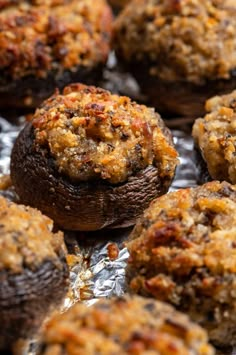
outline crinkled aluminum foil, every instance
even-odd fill
[[[10,156],[13,143],[19,132],[20,127],[11,124],[4,119],[0,117],[0,173],[1,175],[10,173],[9,172]]]
[[[121,296],[125,291],[125,268],[127,261],[129,255],[127,249],[123,246],[123,242],[127,237],[130,232],[131,228],[121,230],[111,230],[105,232],[101,231],[97,233],[66,233],[65,236],[69,251],[73,257],[72,258],[70,274],[71,288],[63,306],[63,312],[78,300],[86,302],[89,305],[93,303],[100,297]],[[197,185],[197,170],[194,164],[193,157],[193,142],[190,134],[179,130],[172,130],[176,147],[180,155],[180,164],[177,169],[175,178],[172,184],[170,191],[186,187],[192,187]],[[13,143],[20,129],[21,125],[14,125],[8,122],[4,119],[0,117],[0,175],[9,174],[10,156]],[[11,190],[2,192],[3,195],[12,198],[13,194]],[[31,350],[25,353],[33,355],[35,351]],[[109,250],[112,246],[113,253]],[[236,351],[231,355],[236,355]]]

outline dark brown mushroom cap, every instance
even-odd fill
[[[183,80],[165,81],[149,74],[149,65],[144,63],[145,62],[140,63],[133,61],[131,65],[126,66],[129,71],[131,71],[140,84],[143,92],[147,97],[149,103],[155,107],[161,114],[169,116],[176,115],[195,118],[202,116],[205,112],[205,103],[211,96],[227,94],[236,88],[236,70],[231,70],[229,79],[208,79],[203,83],[195,83],[182,79]]]
[[[65,247],[62,233],[51,233],[52,222],[48,217],[44,216],[38,211],[21,205],[17,205],[8,201],[1,197],[0,200],[0,222],[1,226],[0,231],[0,321],[2,325],[0,333],[0,351],[5,351],[12,350],[20,339],[29,339],[37,330],[46,316],[52,308],[60,305],[67,291],[68,285],[68,267],[66,261]]]
[[[57,93],[46,101],[35,113],[32,121],[26,125],[16,141],[12,152],[11,167],[11,177],[22,202],[38,208],[51,217],[60,226],[67,229],[94,230],[106,227],[117,227],[131,225],[153,198],[166,192],[172,180],[178,160],[173,144],[170,132],[165,126],[161,118],[154,110],[143,105],[139,105],[128,98],[112,94],[108,91],[98,88],[81,84],[74,84],[65,88],[62,94]]]
[[[51,95],[56,87],[62,88],[69,83],[81,80],[89,83],[91,79],[96,82],[108,57],[111,32],[112,12],[106,1],[102,0],[95,3],[91,0],[69,0],[23,1],[5,0],[0,5],[1,9],[0,16],[0,94],[0,107],[34,107],[44,99]]]
[[[99,63],[91,67],[81,66],[77,66],[75,70],[64,70],[59,73],[52,71],[48,72],[45,78],[41,78],[31,75],[15,80],[11,80],[5,81],[1,86],[0,82],[0,106],[6,110],[11,108],[32,109],[37,107],[47,98],[52,95],[56,88],[62,89],[67,85],[73,82],[82,81],[88,84],[93,84],[100,81],[102,75],[103,63]]]
[[[34,130],[30,122],[23,130],[16,141],[12,152],[11,165],[11,177],[16,190],[20,197],[21,202],[38,208],[53,219],[58,225],[65,229],[76,230],[97,230],[105,227],[114,228],[128,226],[134,224],[136,219],[154,197],[163,194],[167,191],[173,177],[161,179],[157,168],[153,166],[149,166],[133,176],[129,177],[127,182],[117,185],[112,185],[103,181],[80,182],[79,184],[73,183],[65,176],[59,174],[54,162],[45,150],[37,150],[34,145]]]
[[[65,259],[63,253],[60,257],[61,269],[57,269],[54,264],[49,259],[42,262],[38,269],[33,271],[29,269],[25,268],[22,274],[14,275],[5,270],[0,271],[0,321],[2,325],[0,333],[0,351],[12,349],[18,340],[22,339],[26,340],[33,336],[51,310],[60,305],[68,287],[68,268]]]
[[[101,299],[90,307],[79,302],[63,314],[54,316],[47,324],[40,340],[40,345],[37,354],[48,354],[52,355],[61,354],[71,355],[75,354],[84,355],[93,355],[97,354],[110,355],[146,354],[185,355],[193,354],[200,355],[213,355],[214,351],[207,341],[207,334],[201,327],[191,322],[187,316],[178,312],[172,307],[164,303],[149,299],[136,296],[130,297],[127,295],[121,298]]]

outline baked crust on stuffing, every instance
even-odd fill
[[[236,246],[235,242],[236,234],[236,187],[226,182],[221,182],[214,181],[199,187],[190,189],[183,189],[168,194],[154,200],[145,212],[131,234],[127,246],[130,253],[130,257],[127,269],[127,277],[129,289],[133,292],[148,296],[152,296],[158,299],[172,303],[179,309],[189,314],[192,319],[198,322],[208,330],[210,339],[219,346],[227,346],[235,343],[235,328],[234,321],[236,314]]]

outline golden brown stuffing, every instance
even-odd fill
[[[48,322],[41,340],[41,348],[38,353],[42,355],[57,355],[61,354],[70,355],[93,355],[97,354],[110,355],[159,355],[163,354],[168,355],[188,355],[192,354],[201,355],[213,355],[214,351],[211,346],[207,343],[207,337],[205,331],[193,323],[184,315],[176,311],[168,305],[148,299],[143,299],[137,296],[132,298],[126,297],[108,300],[100,300],[92,306],[88,307],[83,304],[77,304],[64,314],[56,316]]]
[[[93,67],[100,63],[105,63],[109,50],[109,40],[111,28],[111,12],[105,0],[94,1],[90,0],[48,0],[22,1],[4,0],[0,5],[1,10],[0,15],[0,67],[1,79],[6,81],[7,84],[10,79],[16,80],[29,75],[33,75],[39,78],[43,78],[47,77],[48,72],[53,72],[57,75],[61,75],[61,72],[65,70],[75,71],[78,66],[87,67]]]
[[[236,91],[234,91],[227,95],[213,97],[206,102],[206,110],[209,112],[202,118],[197,119],[194,124],[192,133],[196,145],[199,149],[206,163],[210,175],[213,179],[226,180],[236,185]]]
[[[195,83],[201,84],[207,79],[229,78],[232,70],[236,68],[236,5],[234,0],[133,0],[124,10],[115,22],[114,31],[114,46],[121,58],[128,62],[137,61],[149,62],[150,74],[166,81],[185,80]]]
[[[35,129],[35,144],[48,148],[60,172],[68,176],[74,181],[86,181],[101,178],[115,184],[126,181],[128,177],[150,165],[157,166],[160,178],[167,176],[172,179],[178,159],[176,151],[170,141],[166,138],[161,118],[154,110],[143,105],[139,105],[128,98],[112,94],[102,89],[80,84],[74,84],[65,88],[62,94],[57,93],[46,101],[35,113],[32,123]]]
[[[0,196],[0,270],[4,269],[16,274],[20,273],[23,267],[27,267],[33,271],[44,261],[49,260],[59,268],[63,266],[58,256],[59,251],[64,245],[62,232],[52,233],[53,222],[49,218],[41,214],[38,210],[13,203]]]
[[[215,181],[193,189],[183,189],[158,198],[152,202],[134,229],[127,244],[130,255],[127,271],[127,276],[130,289],[134,292],[155,297],[155,298],[170,302],[183,311],[188,312],[192,319],[197,321],[208,329],[211,340],[220,346],[235,344],[235,335],[236,330],[234,320],[236,316],[236,200],[236,187],[226,182],[219,183]]]

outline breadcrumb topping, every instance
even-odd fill
[[[172,178],[174,174],[176,165],[178,163],[177,154],[170,137],[164,134],[168,131],[160,117],[153,109],[132,101],[128,97],[113,95],[109,92],[102,89],[80,84],[74,84],[65,88],[62,94],[57,93],[46,101],[36,112],[33,118],[32,123],[35,129],[35,142],[42,147],[46,147],[50,152],[60,172],[70,177],[74,181],[86,181],[101,178],[113,184],[125,182],[128,177],[150,165],[156,166],[159,170],[160,177]]]
[[[108,300],[100,300],[89,308],[82,303],[78,303],[65,313],[61,315],[56,316],[47,323],[42,339],[42,349],[38,354],[51,355],[56,355],[64,352],[69,355],[75,354],[86,355],[91,355],[100,354],[107,355],[144,354],[187,355],[191,354],[206,355],[214,355],[213,349],[207,342],[207,336],[204,330],[189,320],[188,317],[176,311],[169,305],[135,296],[137,297],[126,297]]]
[[[77,66],[90,67],[95,66],[106,61],[109,50],[109,44],[111,29],[111,11],[105,0],[94,1],[90,0],[50,0],[20,1],[6,0],[0,3],[1,10],[0,15],[0,72],[2,80],[8,81],[10,79],[16,80],[28,75],[34,75],[40,78],[45,78],[50,70],[59,75],[63,70],[76,70]]]
[[[235,324],[233,320],[236,316],[236,213],[236,187],[226,182],[213,181],[199,187],[190,189],[183,189],[162,196],[153,201],[133,230],[127,244],[130,255],[127,271],[127,279],[131,291],[144,295],[150,295],[158,299],[172,303],[180,310],[188,313],[192,319],[198,322],[208,330],[210,339],[220,346],[227,346],[235,344]]]
[[[59,252],[64,248],[63,234],[60,232],[56,233],[52,233],[53,221],[47,217],[41,214],[41,212],[35,209],[13,203],[0,196],[0,270],[8,270],[13,273],[20,273],[26,267],[34,271],[42,262],[51,260],[59,269],[61,267],[61,263],[58,257]]]
[[[115,34],[113,44],[120,57],[129,62],[133,60],[148,62],[150,70],[150,74],[166,81],[185,80],[195,83],[203,83],[208,79],[229,79],[232,71],[236,68],[236,6],[234,0],[151,0],[134,0],[126,7],[115,22],[114,29]]]
[[[194,124],[192,134],[196,145],[200,150],[205,161],[206,161],[208,170],[210,175],[213,179],[224,180],[228,181],[236,185],[236,90],[227,95],[213,97],[206,102],[206,110],[209,112],[202,118],[197,119]]]

